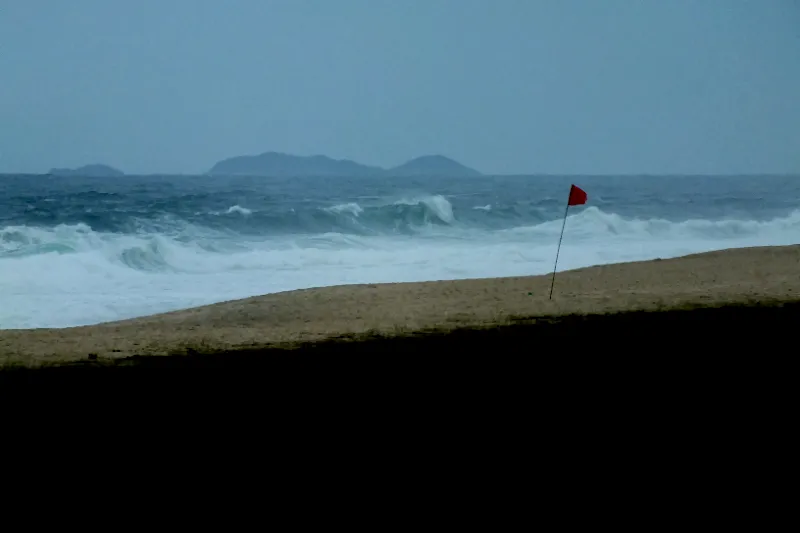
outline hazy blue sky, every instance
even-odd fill
[[[421,154],[441,153],[488,173],[694,173],[800,172],[800,0],[143,0],[0,0],[0,172],[43,172],[52,167],[104,162],[131,173],[201,173],[222,157],[273,150],[305,155],[320,153],[389,167]]]

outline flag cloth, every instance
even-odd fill
[[[587,193],[580,188],[572,184],[570,191],[568,202],[568,206],[581,205],[586,203],[587,199]]]

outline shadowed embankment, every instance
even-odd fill
[[[583,364],[583,372],[617,355],[634,355],[652,369],[656,360],[666,368],[680,360],[689,372],[695,361],[719,360],[722,367],[743,351],[753,356],[777,353],[800,320],[800,246],[725,250],[673,259],[598,266],[558,273],[553,301],[547,300],[550,276],[332,287],[274,294],[130,320],[77,328],[0,331],[0,359],[5,369],[3,379],[75,378],[100,376],[117,379],[155,377],[151,370],[213,368],[231,377],[278,379],[267,371],[292,365],[308,372],[391,376],[393,380],[428,373],[449,379],[486,370],[487,375],[500,375],[501,368],[534,370],[553,365]]]

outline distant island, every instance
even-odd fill
[[[75,169],[61,168],[54,168],[50,170],[48,174],[55,176],[65,177],[69,176],[92,177],[121,177],[125,175],[123,172],[107,165],[99,164],[90,164]]]
[[[347,176],[352,177],[384,176],[389,177],[475,177],[483,174],[442,155],[429,155],[416,158],[396,167],[390,169],[366,165],[350,160],[337,160],[323,155],[301,156],[275,152],[266,152],[261,154],[231,157],[218,162],[210,169],[209,174],[218,176],[225,175],[229,176],[240,175],[274,177],[343,177]]]
[[[439,155],[428,155],[415,158],[401,165],[385,171],[388,175],[406,177],[424,177],[429,176],[452,177],[473,177],[482,176],[482,173],[474,169],[465,166],[449,158]]]

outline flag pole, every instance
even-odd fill
[[[560,251],[560,247],[562,242],[570,202],[568,197],[567,206],[566,204],[565,213],[562,225],[562,228],[559,240],[555,262],[551,283],[551,286],[549,298],[551,301],[552,297],[555,277],[557,266],[558,259]]]

